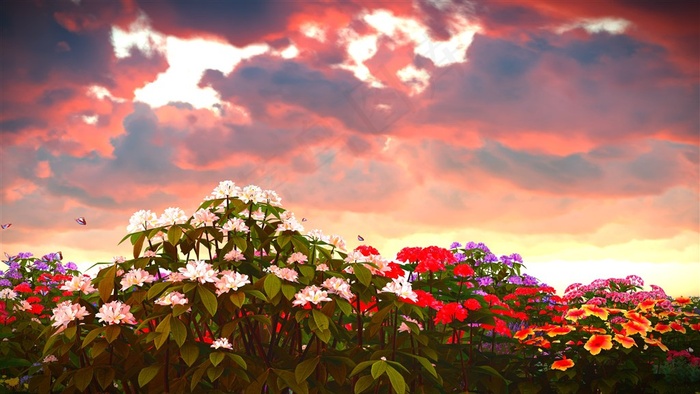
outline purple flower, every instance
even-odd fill
[[[536,278],[527,274],[522,274],[523,282],[522,284],[528,286],[533,286],[538,284],[539,280]],[[541,284],[544,285],[546,284]]]
[[[12,261],[11,263],[10,261],[9,268],[12,270],[18,270],[20,268],[20,264],[18,262]]]
[[[49,268],[48,264],[43,261],[39,260],[38,260],[34,262],[33,267],[38,270],[45,270],[43,271],[49,270]]]
[[[450,246],[450,249],[460,248],[462,246],[461,243],[457,242],[453,242]]]
[[[493,283],[493,279],[490,277],[480,277],[476,279],[479,285],[479,286],[483,287],[488,286]]]
[[[58,262],[55,269],[56,271],[57,272],[61,274],[65,274],[66,272],[66,271],[63,265],[59,262],[59,264]]]
[[[458,262],[462,262],[466,260],[466,255],[463,253],[457,253],[454,255]]]
[[[497,262],[498,260],[498,258],[493,254],[489,252],[488,251],[486,255],[483,260],[483,261],[487,263],[493,262]]]
[[[509,283],[515,284],[518,285],[522,285],[523,283],[523,278],[520,278],[522,277],[516,275],[512,275],[507,279]]]
[[[475,246],[480,249],[486,253],[490,253],[490,249],[484,244],[483,243],[479,243]]]
[[[33,254],[30,252],[20,252],[19,254],[18,252],[17,258],[22,259],[27,259],[33,257]]]
[[[477,244],[475,242],[471,241],[465,245],[466,250],[467,249],[473,249],[477,248]]]
[[[501,262],[505,265],[511,267],[513,266],[513,264],[510,257],[505,255],[504,255],[500,257]]]
[[[69,262],[65,264],[65,268],[69,270],[78,270],[78,266],[73,262]]]
[[[6,279],[2,278],[4,279],[0,279],[0,286],[8,286],[6,287],[12,286],[12,282],[11,284],[10,280]]]
[[[518,254],[518,253],[514,253],[510,255],[510,259],[515,262],[520,263],[522,264],[523,262],[521,255]]]
[[[6,278],[17,279],[21,279],[22,277],[21,273],[18,270],[14,269],[10,269],[5,273]]]

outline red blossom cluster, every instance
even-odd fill
[[[414,272],[418,273],[431,272],[439,272],[445,270],[445,264],[453,264],[457,262],[457,259],[451,251],[447,249],[435,246],[424,247],[426,248],[416,247],[408,247],[403,249],[397,253],[397,260],[409,263],[417,263]]]

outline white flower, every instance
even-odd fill
[[[287,219],[283,219],[283,223],[279,224],[276,230],[277,232],[290,231],[296,231],[303,232],[304,230],[303,226],[297,221],[295,217],[291,216],[293,217],[291,217]]]
[[[245,223],[245,221],[239,218],[232,218],[223,225],[220,231],[225,235],[232,231],[246,233],[246,235],[249,231],[249,227]]]
[[[235,183],[230,180],[226,180],[219,183],[219,185],[212,191],[211,196],[216,199],[221,198],[234,197],[238,197],[241,191],[240,187],[236,186]]]
[[[291,303],[295,306],[304,306],[310,302],[316,305],[323,301],[332,301],[328,296],[327,292],[317,287],[312,285],[313,286],[308,286],[303,289],[295,294],[295,300]]]
[[[186,223],[189,218],[188,217],[183,210],[177,207],[168,207],[163,213],[158,220],[160,226],[168,226],[176,224],[182,224]]]
[[[217,289],[216,294],[219,295],[226,293],[230,290],[236,291],[247,284],[251,283],[248,276],[240,273],[228,270],[221,271],[222,277],[215,282],[215,285]]]
[[[216,281],[217,272],[213,269],[212,265],[201,260],[196,261],[191,261],[187,263],[186,267],[178,269],[178,271],[183,274],[185,278],[195,281],[199,281],[201,283],[212,282]]]
[[[31,305],[28,301],[24,300],[21,300],[20,302],[14,305],[14,310],[17,311],[26,311],[31,310],[32,306]]]
[[[243,253],[238,250],[232,250],[224,255],[224,260],[229,261],[241,261],[245,259],[245,257]]]
[[[380,292],[388,292],[396,294],[399,297],[409,299],[416,303],[418,296],[412,289],[412,286],[410,282],[409,283],[405,277],[399,277],[394,279],[380,290]]]
[[[266,190],[262,192],[262,195],[263,199],[267,200],[269,204],[273,206],[280,207],[282,206],[281,201],[281,197],[279,197],[275,191],[270,190]]]
[[[258,204],[256,203],[266,202],[267,198],[264,196],[261,188],[257,186],[253,185],[248,185],[243,188],[239,196],[243,202],[248,203],[252,202]]]
[[[278,277],[278,278],[286,280],[292,282],[298,282],[298,274],[295,270],[287,268],[280,268],[277,266],[271,266],[263,270],[272,273]]]
[[[64,301],[52,309],[52,315],[51,320],[53,320],[52,327],[61,327],[56,333],[60,332],[67,327],[70,322],[76,320],[83,320],[85,316],[89,315],[85,307],[77,303],[73,304],[69,301]]]
[[[331,293],[336,294],[341,297],[347,300],[351,300],[353,297],[353,293],[351,292],[350,285],[344,279],[337,277],[332,277],[325,280],[322,284],[323,287],[327,289]]]
[[[220,218],[210,211],[206,209],[199,209],[193,216],[192,223],[194,227],[199,227],[200,225],[209,226],[213,226],[215,221],[216,221]]]
[[[150,229],[158,226],[158,219],[155,213],[154,213],[149,210],[140,210],[135,213],[131,216],[129,225],[127,227],[127,233],[133,233],[138,232]]]
[[[322,230],[318,229],[313,229],[307,233],[307,236],[312,240],[319,240],[324,242],[328,242],[329,241],[329,237],[323,234]]]
[[[126,273],[120,282],[122,290],[126,290],[133,286],[137,286],[141,287],[145,283],[153,283],[157,278],[146,271],[142,269],[132,269]]]
[[[287,259],[287,263],[290,264],[297,263],[302,264],[307,263],[308,259],[306,255],[300,252],[295,252]]]
[[[222,348],[231,350],[232,348],[232,344],[230,344],[227,338],[221,338],[214,340],[210,347],[216,349]]]
[[[125,262],[126,260],[124,256],[113,256],[112,261],[114,263],[120,264]]]
[[[327,242],[335,246],[337,250],[344,251],[346,250],[346,245],[345,240],[339,235],[334,235],[336,234],[329,236],[329,241]]]
[[[187,298],[182,293],[175,291],[171,292],[166,295],[162,296],[155,301],[156,304],[161,305],[185,305],[189,302]]]
[[[421,331],[423,328],[422,324],[416,320],[406,316],[401,315],[404,320],[405,321],[414,323],[418,326]],[[399,332],[408,332],[410,331],[410,327],[404,322],[403,321],[398,329]]]
[[[7,299],[12,300],[16,299],[17,295],[17,294],[14,290],[7,288],[0,290],[0,299]]]

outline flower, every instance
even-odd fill
[[[165,209],[164,213],[160,217],[158,220],[158,226],[169,226],[177,224],[182,224],[186,223],[189,218],[182,209],[175,207],[170,207]]]
[[[615,334],[614,338],[613,339],[624,347],[629,349],[633,346],[636,346],[636,343],[634,339],[630,337],[620,334]]]
[[[157,299],[155,303],[159,305],[185,305],[189,302],[187,298],[182,293],[175,291],[167,294]]]
[[[202,260],[196,260],[198,261],[190,260],[184,268],[179,268],[179,272],[186,278],[194,281],[198,281],[202,284],[208,282],[215,282],[216,280],[217,273],[212,267],[212,265]]]
[[[127,230],[129,234],[150,229],[159,226],[157,215],[149,210],[141,210],[136,212],[131,216]]]
[[[17,295],[17,293],[11,289],[7,288],[0,290],[0,299],[7,299],[12,300],[16,299]]]
[[[128,324],[135,324],[137,323],[134,317],[130,311],[130,306],[118,301],[112,301],[112,302],[104,304],[95,315],[99,320],[100,322],[112,325],[125,323]]]
[[[322,287],[327,289],[330,293],[335,294],[349,301],[353,298],[354,294],[351,291],[349,283],[344,280],[344,279],[336,277],[332,277],[327,279],[322,283]]]
[[[470,276],[474,274],[474,271],[472,267],[468,264],[459,264],[454,267],[454,275],[461,277],[465,277]]]
[[[217,198],[238,197],[241,191],[240,187],[236,186],[235,183],[230,180],[227,180],[220,182],[218,186],[212,191],[211,196],[213,198]]]
[[[193,226],[198,227],[203,226],[201,225],[208,226],[213,226],[215,221],[219,220],[219,217],[207,209],[200,209],[193,214],[192,222]]]
[[[546,330],[547,336],[552,337],[560,335],[565,335],[573,331],[573,327],[571,326],[558,326],[553,328]]]
[[[77,276],[71,277],[71,279],[65,282],[59,289],[61,290],[73,292],[78,291],[82,292],[84,294],[90,294],[97,291],[91,284],[91,278],[85,274],[81,276]]]
[[[226,270],[221,272],[222,276],[214,282],[217,289],[216,294],[219,295],[226,293],[230,290],[236,291],[247,284],[251,283],[248,276],[240,273],[228,270]]]
[[[220,338],[215,340],[214,340],[210,347],[216,349],[222,348],[231,350],[232,348],[232,344],[230,343],[229,342],[227,338]]]
[[[122,290],[126,290],[133,286],[137,286],[141,287],[145,283],[152,283],[157,278],[146,271],[142,269],[132,269],[125,274],[120,283]]]
[[[224,255],[224,260],[227,261],[235,261],[235,262],[244,260],[245,258],[244,254],[238,250],[232,250]]]
[[[246,225],[244,220],[240,218],[235,217],[230,219],[224,224],[220,230],[225,236],[230,232],[234,232],[249,233],[250,230],[248,226]]]
[[[572,359],[567,359],[564,355],[563,358],[559,360],[557,360],[551,365],[551,369],[555,369],[563,371],[565,371],[575,365]]]
[[[280,268],[276,266],[271,266],[266,269],[266,271],[272,273],[281,279],[292,282],[298,282],[298,274],[295,270],[288,268]]]
[[[586,312],[587,317],[588,316],[596,316],[603,320],[607,320],[608,316],[608,312],[606,308],[602,308],[598,306],[589,304],[585,304],[580,307]]]
[[[85,316],[89,315],[85,307],[76,303],[74,304],[69,301],[64,301],[56,306],[52,311],[52,315],[51,320],[53,320],[52,327],[60,327],[57,333],[68,327],[69,323],[75,320],[83,320]]]
[[[454,302],[450,303],[446,303],[443,307],[439,309],[434,320],[436,324],[439,323],[448,324],[452,322],[456,319],[459,321],[464,321],[468,314],[467,310],[463,308],[461,304]]]
[[[602,349],[606,350],[610,350],[612,348],[612,344],[611,335],[603,335],[593,334],[589,339],[584,346],[585,349],[589,351],[593,355],[599,354]]]
[[[295,252],[287,259],[287,263],[290,264],[297,263],[302,264],[307,263],[308,259],[306,255],[300,252]]]
[[[291,303],[295,306],[306,306],[310,302],[317,306],[320,302],[327,301],[332,301],[328,296],[327,292],[316,286],[308,286],[303,289],[295,294],[295,300]]]
[[[407,281],[406,277],[399,277],[393,279],[382,288],[379,292],[388,292],[396,294],[398,297],[416,302],[418,301],[418,295],[413,291],[411,283]]]

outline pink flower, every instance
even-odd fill
[[[265,270],[274,274],[281,279],[292,282],[298,282],[298,274],[295,270],[287,268],[280,268],[276,266],[270,266]]]
[[[332,301],[328,296],[327,292],[317,287],[312,285],[313,286],[308,286],[295,294],[295,300],[291,303],[295,306],[306,306],[310,302],[317,306],[321,302]]]
[[[118,301],[113,301],[103,305],[95,316],[99,319],[100,322],[112,325],[125,323],[126,324],[135,324],[137,323],[130,311],[130,306]]]
[[[307,256],[300,252],[295,252],[288,258],[287,263],[290,264],[296,263],[303,264],[307,262],[308,260]]]
[[[52,309],[52,315],[51,320],[53,320],[52,327],[61,327],[56,333],[63,331],[67,327],[69,323],[75,320],[83,320],[85,316],[89,315],[85,307],[77,303],[73,304],[69,301],[64,301]]]
[[[322,284],[323,288],[326,288],[330,293],[335,294],[347,300],[351,300],[354,296],[350,289],[350,285],[344,279],[336,277],[332,277],[325,280]]]
[[[418,294],[413,291],[411,283],[407,281],[406,277],[400,277],[394,279],[385,286],[379,291],[384,292],[390,292],[396,294],[398,297],[410,300],[414,302],[418,302]]]
[[[248,275],[241,274],[237,272],[227,270],[221,272],[222,277],[215,282],[217,296],[226,293],[230,290],[236,291],[247,284],[251,283],[249,279]]]
[[[184,305],[189,302],[187,298],[182,293],[174,291],[157,299],[155,303],[159,305]]]
[[[81,276],[73,276],[70,280],[65,282],[59,289],[61,290],[74,292],[76,291],[80,291],[85,294],[89,294],[95,292],[96,290],[91,283],[91,278],[86,275]]]
[[[220,218],[210,211],[206,209],[199,209],[193,216],[192,222],[193,226],[198,227],[202,225],[207,226],[213,226],[214,222]]]
[[[133,286],[137,286],[141,287],[145,283],[151,283],[156,280],[155,276],[151,275],[146,271],[142,269],[132,269],[125,274],[120,283],[123,291]]]
[[[217,272],[213,270],[212,265],[201,260],[196,261],[191,261],[187,263],[186,267],[178,269],[180,273],[182,273],[185,278],[195,281],[199,281],[201,283],[212,282],[216,281]]]
[[[245,259],[245,257],[243,253],[238,250],[232,250],[224,255],[224,260],[229,261],[241,261]]]

